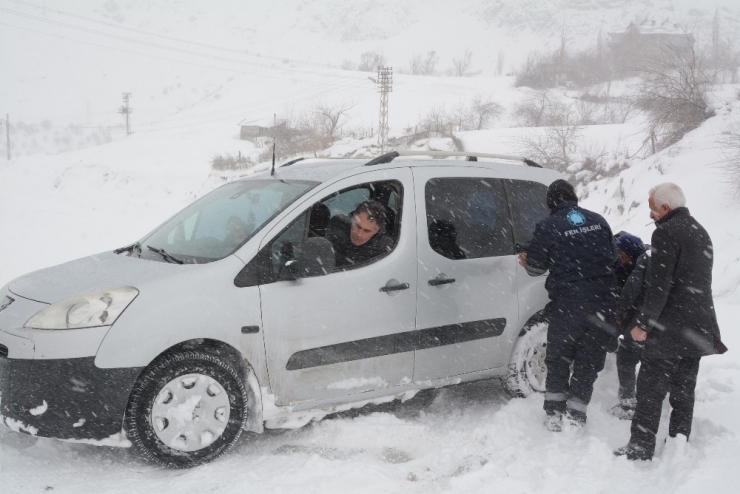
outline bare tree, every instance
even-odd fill
[[[519,126],[528,127],[538,127],[558,124],[568,117],[569,109],[559,101],[553,95],[549,90],[540,90],[534,92],[518,103],[513,106],[513,116]]]
[[[557,85],[557,63],[556,56],[553,54],[543,56],[536,52],[529,53],[525,62],[516,74],[515,85],[517,87],[525,86],[537,89],[553,87]]]
[[[347,122],[350,112],[354,106],[353,102],[344,101],[336,104],[330,104],[323,102],[317,102],[309,109],[298,113],[292,109],[286,109],[278,124],[271,129],[268,138],[275,143],[275,149],[276,157],[281,159],[305,153],[313,153],[325,149],[343,136],[343,128]],[[259,162],[270,158],[272,153],[272,147],[268,146],[260,155]]]
[[[732,39],[724,40],[721,35],[719,10],[715,8],[715,13],[712,24],[711,47],[711,52],[707,57],[711,66],[715,73],[718,81],[725,82],[736,83],[740,66],[740,54],[733,49],[735,44]]]
[[[381,49],[380,50],[372,51],[365,52],[361,54],[360,62],[358,66],[358,70],[366,72],[375,72],[377,68],[386,64],[386,59]]]
[[[435,51],[428,51],[425,58],[419,53],[414,53],[410,62],[410,73],[416,75],[433,75],[437,64],[439,60],[439,58]]]
[[[424,61],[424,68],[423,75],[432,75],[436,68],[436,66],[439,60],[439,56],[436,53],[436,51],[429,51]]]
[[[603,117],[603,122],[610,124],[618,124],[625,123],[628,118],[635,112],[635,106],[633,102],[626,98],[615,99],[607,101],[604,106]]]
[[[548,168],[554,169],[566,174],[569,168],[575,161],[575,156],[578,151],[578,143],[581,133],[581,129],[575,122],[570,112],[557,124],[543,129],[537,132],[531,132],[519,139],[521,149],[528,157]]]
[[[453,75],[460,77],[466,76],[471,66],[472,60],[472,52],[467,48],[462,56],[453,58]]]
[[[340,137],[340,133],[349,113],[354,107],[354,102],[345,101],[332,105],[322,102],[317,103],[312,110],[312,127],[323,147],[327,147]]]
[[[476,94],[470,102],[469,112],[472,120],[472,130],[481,130],[487,127],[490,122],[498,118],[503,114],[504,110],[503,106],[487,98],[485,98],[480,94]]]
[[[414,75],[423,75],[424,62],[421,54],[415,53],[412,57],[409,63],[410,73]]]
[[[691,42],[682,45],[662,44],[656,46],[655,54],[651,56],[643,66],[643,81],[637,85],[636,106],[647,114],[648,132],[656,134],[659,148],[666,147],[678,141],[688,132],[696,128],[713,114],[706,102],[707,91],[714,82],[703,60],[696,52]]]
[[[581,125],[592,125],[598,123],[597,116],[599,112],[599,105],[596,103],[587,99],[578,99],[575,104],[575,108],[578,115],[578,120]]]
[[[497,54],[496,73],[499,77],[500,76],[502,75],[504,70],[505,56],[505,52],[503,49],[499,49]]]

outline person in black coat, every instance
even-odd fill
[[[345,268],[360,264],[386,254],[393,249],[393,240],[385,233],[386,214],[384,206],[376,201],[368,200],[363,202],[348,216],[337,216],[331,219],[326,229],[326,238],[331,242],[335,252],[336,260],[336,268]]]
[[[692,424],[696,381],[701,357],[724,353],[727,349],[721,340],[712,297],[713,246],[707,231],[690,215],[683,192],[676,184],[664,183],[651,189],[649,199],[650,215],[657,227],[652,236],[651,245],[651,267],[649,271],[644,303],[630,334],[635,341],[644,341],[645,348],[637,384],[637,405],[631,428],[631,436],[627,445],[615,451],[615,455],[626,455],[629,460],[650,460],[653,456],[663,400],[668,392],[672,409],[669,426],[669,436],[675,438],[679,435],[688,441]]]
[[[614,263],[616,255],[611,228],[601,216],[578,206],[578,199],[572,186],[564,180],[557,180],[548,187],[547,202],[551,215],[537,224],[531,242],[519,257],[520,263],[532,277],[549,272],[545,285],[551,301],[547,310],[548,325],[546,363],[547,367],[546,390],[544,409],[547,415],[545,426],[552,431],[560,431],[564,416],[567,423],[580,427],[585,425],[587,408],[592,395],[594,382],[604,366],[607,347],[618,337],[612,322],[614,317],[615,301]]]

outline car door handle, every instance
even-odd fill
[[[381,293],[382,292],[391,292],[396,291],[405,290],[410,288],[410,285],[407,283],[399,283],[401,284],[393,285],[387,285],[380,288]]]
[[[456,280],[453,278],[444,278],[436,277],[438,278],[431,279],[427,282],[431,286],[437,286],[454,283]]]

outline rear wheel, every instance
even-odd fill
[[[525,328],[526,332],[516,342],[509,362],[508,373],[502,380],[503,388],[513,397],[525,397],[537,392],[545,392],[545,387],[547,372],[547,367],[545,362],[547,342],[547,322],[538,322]]]
[[[166,355],[157,360],[143,372],[133,389],[126,412],[125,427],[129,439],[146,457],[162,465],[173,468],[187,468],[211,461],[228,451],[237,441],[247,416],[247,392],[237,372],[227,363],[217,356],[202,351],[187,351]]]

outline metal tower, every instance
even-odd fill
[[[381,154],[385,154],[385,149],[388,133],[388,93],[392,91],[392,67],[382,67],[378,66],[378,73],[377,84],[381,95],[380,102],[380,115],[378,136],[378,140],[381,150]]]

